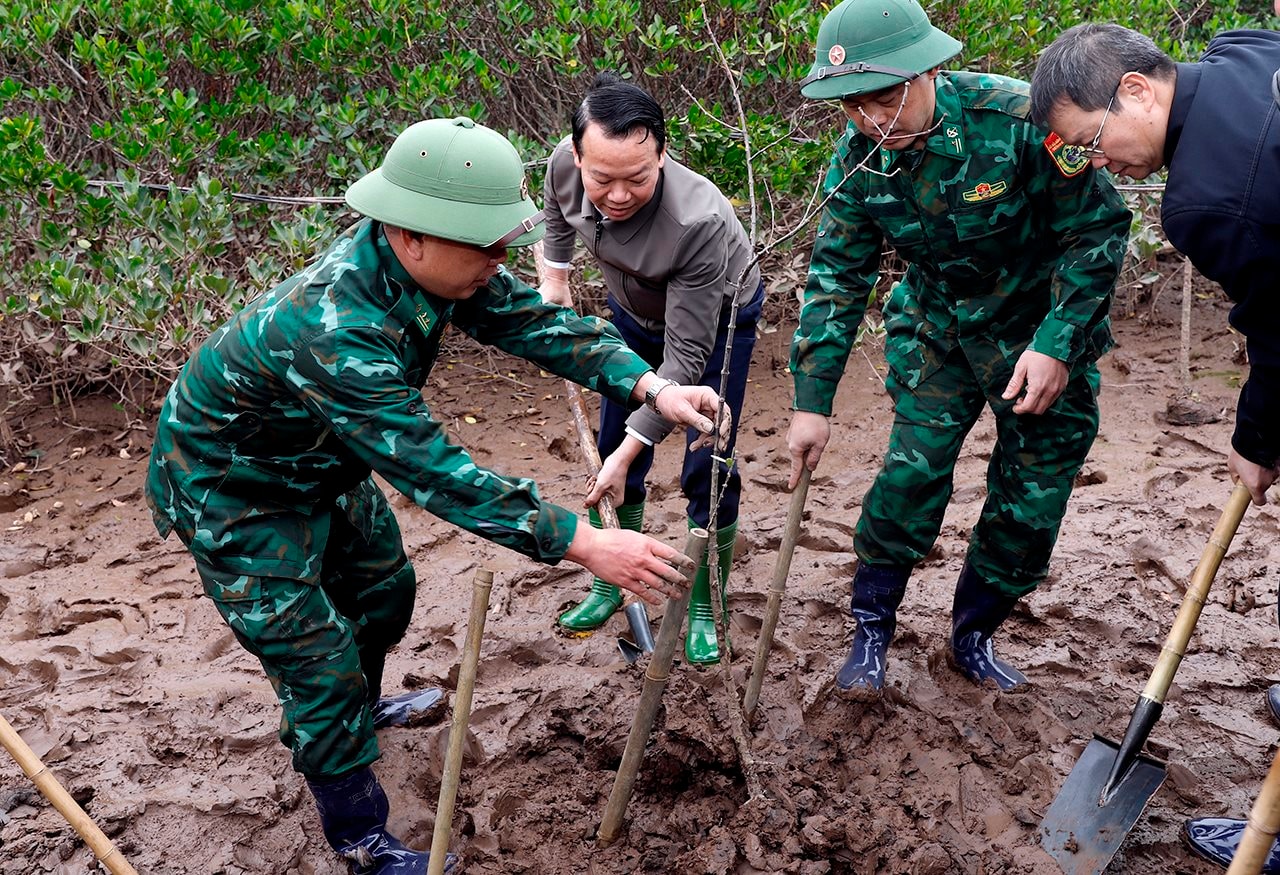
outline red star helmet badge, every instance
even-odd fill
[[[842,64],[847,56],[843,45],[835,44],[828,50],[828,55],[830,63],[837,66]]]

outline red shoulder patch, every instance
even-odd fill
[[[1066,144],[1064,140],[1056,133],[1049,133],[1044,142],[1044,146],[1061,173],[1068,178],[1075,176],[1089,166],[1089,159],[1079,147]]]

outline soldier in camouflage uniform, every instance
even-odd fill
[[[447,324],[627,405],[644,399],[664,417],[709,432],[718,401],[714,390],[662,381],[606,322],[543,303],[538,293],[501,268],[509,246],[530,245],[542,236],[541,215],[529,198],[520,156],[502,136],[465,118],[419,122],[395,140],[383,165],[349,187],[346,201],[366,217],[305,269],[248,305],[196,350],[168,394],[157,427],[145,493],[161,535],[175,531],[193,554],[204,589],[243,646],[261,661],[283,707],[281,737],[316,798],[326,839],[360,873],[424,873],[429,855],[406,848],[386,831],[388,802],[369,765],[380,756],[374,732],[395,709],[380,694],[385,653],[407,630],[414,604],[415,575],[387,500],[370,476],[375,471],[420,506],[456,525],[548,564],[569,559],[651,601],[679,592],[681,553],[637,532],[596,530],[541,497],[534,482],[484,470],[447,437],[420,394]]]
[[[833,398],[877,277],[881,250],[887,241],[909,266],[884,303],[886,386],[896,410],[883,465],[865,498],[853,543],[860,562],[852,584],[851,612],[857,623],[850,652],[836,677],[837,689],[853,699],[875,698],[883,687],[886,654],[911,568],[926,556],[939,533],[961,444],[986,405],[995,413],[997,437],[988,468],[988,494],[956,586],[950,651],[955,666],[972,680],[1009,689],[1026,678],[995,655],[990,638],[1018,601],[1043,579],[1072,485],[1098,430],[1096,359],[1111,347],[1108,311],[1131,217],[1109,183],[1082,156],[1028,121],[1028,85],[1005,77],[939,70],[962,46],[930,23],[915,0],[844,0],[826,16],[819,31],[816,62],[801,88],[805,97],[840,100],[850,123],[837,148],[825,182],[830,198],[821,217],[791,357],[796,410],[788,436],[794,486],[803,465],[813,471],[828,440]]]

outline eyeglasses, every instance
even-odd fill
[[[1104,129],[1118,92],[1119,84],[1113,93],[1104,112],[1101,123],[1095,136],[1088,147],[1082,147],[1079,149],[1080,153],[1089,158],[1104,158],[1105,154],[1104,150],[1100,149],[1099,145]]]

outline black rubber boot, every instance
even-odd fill
[[[1008,690],[1026,682],[1026,677],[1017,669],[995,656],[991,640],[994,633],[1009,616],[1018,600],[986,585],[966,562],[957,583],[953,605],[953,626],[951,644],[953,663],[958,670],[979,685],[992,680],[1003,690]]]
[[[1225,868],[1229,867],[1242,839],[1246,821],[1237,819],[1207,817],[1190,820],[1184,823],[1182,834],[1185,843],[1197,854]],[[1273,845],[1260,871],[1265,875],[1278,875],[1280,871],[1280,845]]]
[[[371,768],[366,767],[344,777],[332,780],[306,780],[316,801],[326,839],[339,855],[349,862],[352,875],[426,875],[430,853],[409,849],[386,831],[389,803]],[[444,871],[448,873],[456,871],[457,856],[450,854],[446,858]]]
[[[871,566],[860,562],[852,583],[851,614],[857,623],[848,656],[836,675],[835,684],[837,691],[844,697],[858,701],[868,701],[877,698],[883,689],[888,648],[896,628],[896,611],[902,600],[911,571],[911,566]]]

